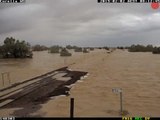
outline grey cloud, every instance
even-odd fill
[[[1,34],[7,33],[14,32],[21,30],[30,29],[28,28],[33,27],[33,25],[36,21],[37,20],[35,16],[36,12],[40,10],[41,8],[42,10],[42,6],[40,5],[32,4],[28,4],[30,5],[25,5],[10,7],[8,9],[4,9],[0,11],[0,25],[1,23],[0,34]]]
[[[56,44],[60,44],[64,45],[68,44],[87,45],[96,46],[103,45],[128,45],[134,43],[144,43],[142,44],[150,43],[157,44],[158,35],[154,34],[160,31],[160,15],[157,10],[152,10],[149,4],[98,4],[96,0],[37,0],[26,0],[26,3],[21,5],[4,7],[0,6],[1,11],[0,12],[0,29],[1,41],[7,36],[13,36],[21,39],[25,39],[34,44],[43,44],[47,45]],[[154,39],[154,42],[148,40],[150,39]]]

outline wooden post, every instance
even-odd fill
[[[123,110],[122,103],[122,90],[120,93],[120,108],[121,116],[123,114]]]
[[[7,78],[8,76],[9,86],[11,82],[10,79],[10,73],[8,71]]]
[[[2,80],[2,84],[4,87],[5,83],[5,76],[6,76],[10,85],[11,82],[10,77],[10,73],[8,72],[3,72],[2,74],[1,72]]]
[[[70,101],[70,118],[73,118],[74,116],[74,98],[71,98]]]
[[[64,66],[66,66],[66,58],[64,56]]]
[[[1,73],[2,77],[2,84],[4,87],[4,75],[5,74]]]

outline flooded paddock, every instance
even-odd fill
[[[69,69],[73,70],[84,71],[89,72],[88,77],[81,80],[84,82],[77,82],[73,87],[70,92],[70,96],[67,97],[65,96],[54,98],[43,104],[41,104],[41,108],[36,112],[31,114],[31,116],[48,116],[52,117],[63,116],[69,116],[69,109],[70,97],[75,97],[75,116],[97,116],[101,117],[112,116],[119,116],[119,112],[120,108],[119,103],[119,96],[113,93],[112,92],[112,88],[118,87],[123,89],[123,106],[124,110],[128,112],[127,116],[159,116],[160,112],[160,55],[155,55],[151,53],[131,53],[127,51],[117,50],[109,54],[104,50],[95,50],[87,54],[79,53],[75,53],[70,57],[61,57],[57,54],[48,54],[46,51],[42,52],[34,52],[33,59],[11,59],[7,60],[1,59],[0,62],[0,72],[10,72],[11,84],[15,83],[19,81],[28,79],[52,70],[57,69],[66,65],[70,65]],[[0,116],[12,115],[12,113],[19,108],[9,109],[0,109]],[[5,87],[9,84],[6,79]],[[0,84],[2,89],[3,87],[2,82]]]

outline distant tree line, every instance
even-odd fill
[[[73,54],[69,53],[70,52],[66,49],[68,48],[64,48],[58,45],[53,45],[55,46],[51,46],[49,49],[49,53],[60,53],[60,56],[71,56]]]
[[[121,49],[122,50],[126,48],[122,46],[121,46],[117,46],[117,49]]]
[[[95,49],[92,47],[81,47],[68,45],[65,47],[68,49],[72,49],[76,52],[80,52],[87,53],[86,51],[90,52],[89,51],[89,50],[92,51]]]
[[[53,45],[55,46],[52,46],[48,49],[49,53],[60,53],[60,56],[71,56],[72,54],[68,51],[70,50],[74,50],[74,52],[78,52],[89,53],[89,51],[92,51],[96,48],[90,47],[82,47],[67,45],[66,47],[62,47],[58,45]]]
[[[83,53],[89,53],[89,50],[86,48],[84,48],[83,51]]]
[[[23,39],[23,41],[17,40],[12,37],[8,37],[4,40],[4,44],[1,46],[0,47],[0,58],[32,58],[32,54],[33,56],[31,49],[31,47],[29,43],[24,41]]]
[[[104,48],[103,46],[103,49],[108,50],[110,50],[109,47],[105,46]]]
[[[131,52],[152,52],[154,54],[160,54],[160,47],[154,47],[151,45],[143,46],[145,45],[130,45],[132,46],[128,47],[128,51]]]
[[[75,46],[67,45],[66,48],[69,49],[76,49],[80,47]]]
[[[37,44],[37,45],[32,46],[32,50],[35,51],[41,51],[48,50],[48,46],[47,48],[46,46]]]
[[[83,48],[81,47],[78,47],[74,48],[74,51],[77,52],[82,52],[83,50]]]
[[[72,49],[73,50],[76,52],[78,52],[89,53],[89,52],[94,50],[95,49],[101,49],[110,50],[110,48],[106,46],[102,47],[80,47],[73,45],[75,46],[69,45],[65,46],[67,47],[62,47],[58,45],[50,46],[52,47],[47,47],[43,45],[40,45],[38,44],[31,47],[29,43],[24,41],[24,40],[22,41],[14,39],[16,38],[11,37],[7,37],[4,41],[4,44],[0,46],[0,58],[28,58],[26,57],[32,58],[32,51],[39,51],[48,50],[49,53],[60,53],[60,56],[69,56],[73,55],[68,51]]]

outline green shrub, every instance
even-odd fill
[[[76,52],[82,52],[82,48],[80,47],[78,47],[73,50]]]
[[[92,51],[95,49],[92,47],[89,48],[91,52]]]
[[[105,46],[107,47],[103,47],[103,49],[108,50],[109,50],[109,47]]]
[[[160,54],[160,47],[154,47],[153,51],[151,52],[154,54]]]
[[[37,44],[38,45],[34,45],[32,48],[33,51],[41,51],[48,50],[48,46],[47,48],[46,46]]]
[[[55,46],[50,47],[49,52],[52,53],[59,53],[61,48],[61,47],[57,45],[53,45]]]
[[[60,51],[60,56],[71,56],[72,54],[68,52],[66,48],[62,48],[61,53]]]
[[[153,46],[151,45],[144,46],[142,45],[131,45],[128,50],[130,52],[152,52],[153,50]]]
[[[89,53],[88,49],[84,48],[83,51],[83,53]]]
[[[17,40],[11,37],[10,38],[8,37],[4,40],[4,44],[0,47],[0,55],[1,53],[0,57],[3,58],[32,58],[33,53],[32,55],[32,53],[30,44],[24,41],[25,40],[21,41]]]

